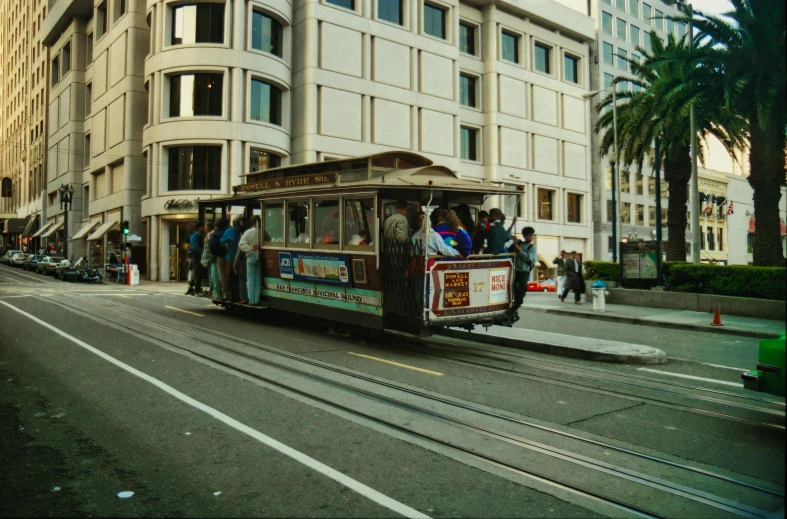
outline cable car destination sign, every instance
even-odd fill
[[[321,173],[310,175],[287,177],[264,180],[257,176],[249,177],[249,183],[240,185],[235,188],[237,192],[250,192],[261,191],[269,189],[299,187],[323,186],[332,184],[336,182],[336,173]]]

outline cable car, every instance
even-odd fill
[[[245,175],[245,183],[235,187],[233,196],[199,201],[200,220],[208,223],[209,230],[220,217],[230,221],[241,215],[247,227],[253,224],[259,230],[262,289],[259,309],[270,308],[377,331],[426,336],[448,325],[471,329],[476,325],[512,325],[513,261],[511,255],[469,255],[464,258],[435,255],[426,244],[431,232],[428,216],[418,228],[419,213],[466,204],[475,222],[487,196],[511,193],[501,188],[458,178],[451,170],[413,152],[394,151],[374,155],[276,168]],[[407,218],[407,239],[388,235],[384,230],[385,222],[398,211]],[[230,310],[237,310],[240,305],[216,298],[213,302]]]

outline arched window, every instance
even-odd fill
[[[1,196],[4,198],[12,198],[12,182],[10,178],[3,178],[1,186]]]

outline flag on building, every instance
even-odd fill
[[[728,217],[734,213],[734,205],[732,201],[731,200],[728,206],[727,215]]]
[[[707,202],[705,209],[705,213],[710,214],[712,211],[713,201],[713,197],[714,196],[710,195],[706,198]]]

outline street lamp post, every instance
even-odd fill
[[[657,286],[662,286],[662,282],[663,278],[662,273],[663,268],[662,255],[662,219],[660,175],[661,162],[660,157],[660,139],[657,137],[654,144],[655,152],[655,161],[653,170],[655,174],[655,191],[656,231],[657,263],[656,267],[657,271]]]
[[[60,201],[60,205],[64,212],[64,242],[63,244],[64,258],[68,260],[68,212],[72,205],[74,189],[72,185],[67,186],[62,185],[59,189]]]

